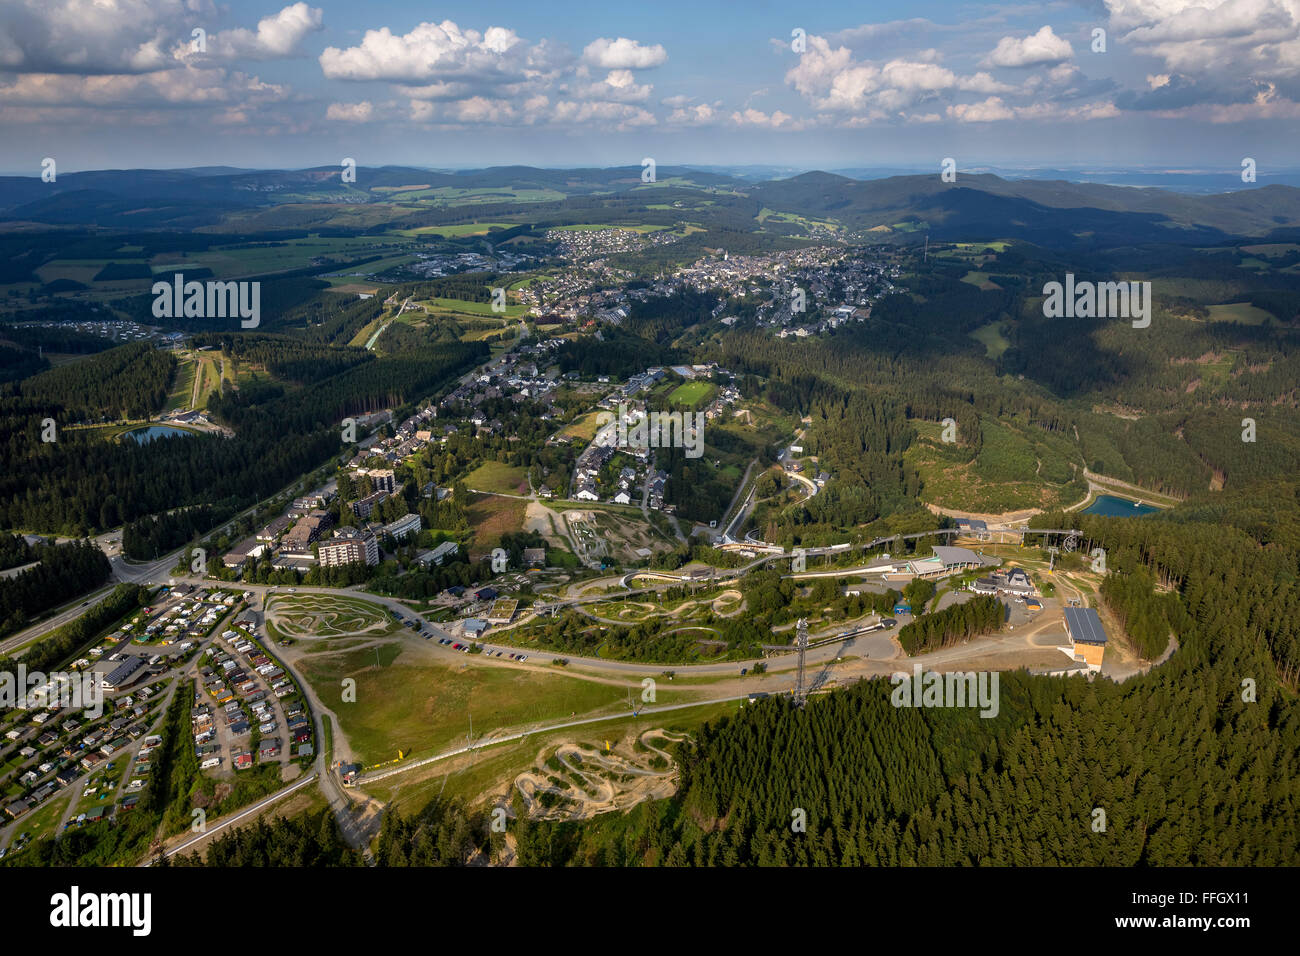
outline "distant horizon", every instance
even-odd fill
[[[1222,176],[1243,188],[1256,188],[1268,182],[1242,183],[1238,171],[1211,164],[1121,164],[1050,162],[1019,164],[992,162],[974,162],[958,168],[958,175],[1001,175],[1009,173],[1072,173],[1087,176],[1113,175]],[[771,172],[774,179],[784,179],[811,173],[823,173],[853,179],[938,174],[939,165],[871,164],[846,165],[840,164],[802,165],[771,163],[726,163],[695,161],[668,161],[657,159],[660,168],[681,168],[725,174],[729,171]],[[115,165],[74,168],[58,167],[59,176],[90,173],[171,172],[212,171],[212,175],[275,172],[302,172],[339,167],[337,163],[323,161],[303,164],[236,165],[227,163],[206,163],[163,165]],[[434,165],[397,161],[355,164],[362,169],[410,169],[415,171],[448,174],[516,168],[555,171],[591,169],[605,171],[623,169],[640,171],[640,163],[604,163],[578,162],[561,163],[503,162]],[[1257,172],[1258,180],[1300,177],[1300,164]],[[0,177],[41,179],[40,165],[33,169],[0,169]]]

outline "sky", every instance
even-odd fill
[[[0,171],[39,176],[42,158],[54,157],[60,170],[208,166],[294,168],[341,163],[457,168],[513,164],[544,166],[703,165],[774,165],[826,169],[890,166],[936,170],[950,156],[958,166],[1234,170],[1249,156],[1261,169],[1296,165],[1300,111],[1300,0],[1085,0],[1036,4],[989,4],[910,0],[856,3],[677,0],[481,0],[441,3],[424,0],[230,0],[0,0]]]

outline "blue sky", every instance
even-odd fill
[[[887,166],[931,168],[950,155],[960,167],[1104,166],[1232,170],[1248,155],[1262,168],[1295,165],[1300,95],[1300,0],[1095,0],[1041,4],[750,2],[590,2],[578,0],[452,2],[231,0],[0,0],[0,170],[37,173],[43,156],[55,157],[61,169],[196,166],[303,167],[354,157],[360,165],[636,165],[648,155],[661,164],[777,165],[816,168]],[[1105,30],[1105,51],[1094,51],[1096,30]]]

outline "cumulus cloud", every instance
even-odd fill
[[[396,94],[409,102],[411,118],[416,122],[465,125],[578,124],[631,128],[656,123],[654,114],[637,105],[651,99],[653,85],[638,82],[636,71],[663,62],[667,57],[661,46],[644,46],[627,38],[598,39],[587,46],[579,60],[563,44],[547,39],[532,43],[507,27],[493,26],[481,32],[446,21],[436,24],[423,22],[405,34],[394,34],[388,27],[367,30],[358,44],[345,49],[329,47],[319,57],[322,73],[330,79],[392,83]]]
[[[652,84],[638,84],[634,73],[630,70],[613,70],[601,81],[581,86],[575,91],[587,99],[606,99],[621,102],[642,102],[649,98],[653,89]]]
[[[720,117],[717,105],[701,104],[684,105],[673,108],[667,119],[667,123],[671,125],[690,126],[701,126],[715,124]]]
[[[889,114],[902,114],[928,99],[960,92],[1003,94],[1013,92],[1015,88],[999,81],[986,71],[964,76],[941,64],[936,50],[926,50],[879,64],[856,60],[848,47],[833,47],[826,38],[809,35],[807,49],[786,75],[786,83],[810,100],[815,109],[835,113],[854,113],[868,117],[872,110],[882,110]]]
[[[752,108],[741,111],[733,112],[731,119],[733,123],[743,126],[754,126],[775,129],[790,125],[793,121],[791,116],[779,110],[773,112],[769,114]]]
[[[645,69],[658,66],[667,61],[667,54],[663,46],[656,44],[652,46],[643,46],[636,40],[620,37],[616,39],[598,38],[587,45],[583,52],[583,61],[596,67],[609,70],[622,70]]]
[[[1110,118],[1119,115],[1120,111],[1112,103],[1100,102],[1071,107],[1049,102],[1042,102],[1024,106],[1014,106],[1006,103],[999,97],[994,96],[977,103],[949,105],[946,111],[948,117],[958,122],[969,123],[980,123],[1013,120],[1034,120],[1058,122],[1067,121],[1084,121]]]
[[[330,46],[320,54],[319,63],[326,78],[359,81],[384,80],[402,82],[468,77],[484,82],[522,76],[523,57],[514,55],[523,42],[513,30],[492,26],[482,33],[471,29],[463,30],[449,19],[440,24],[422,23],[404,35],[396,35],[387,27],[366,31],[360,44],[345,49]]]
[[[323,21],[322,11],[303,2],[299,2],[281,9],[277,14],[259,20],[255,31],[243,28],[220,32],[208,37],[208,55],[226,59],[248,59],[263,60],[286,57],[296,54],[301,43],[309,34],[321,30]],[[190,52],[190,44],[184,43],[180,50],[182,57]]]
[[[981,71],[960,80],[958,85],[961,90],[969,92],[990,94],[1014,92],[1016,88],[1008,84],[995,80],[989,73]]]
[[[1000,67],[1021,67],[1059,63],[1073,57],[1073,50],[1069,41],[1056,35],[1050,25],[1045,25],[1037,33],[1021,38],[1004,36],[988,57],[988,65]]]
[[[1016,113],[1007,106],[1000,97],[992,96],[981,102],[968,104],[956,104],[948,106],[946,111],[948,116],[960,122],[986,122],[1013,119]]]
[[[191,4],[181,0],[96,0],[92,3],[81,0],[6,0],[0,6],[0,62],[7,70],[29,73],[72,73],[85,75],[144,73],[172,66],[167,50],[179,32],[177,24],[189,24],[197,12],[213,13],[208,0]]]
[[[617,129],[627,129],[655,125],[657,121],[653,114],[642,108],[629,105],[609,102],[582,102],[566,100],[555,103],[550,117],[555,123],[576,125],[597,124],[612,126]]]
[[[1161,0],[1107,0],[1113,28],[1127,31],[1122,37],[1136,52],[1161,59],[1167,69],[1203,74],[1247,73],[1268,78],[1300,76],[1300,0],[1203,0],[1195,5],[1166,3]]]

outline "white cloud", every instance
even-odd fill
[[[1300,74],[1300,0],[1202,0],[1194,5],[1163,0],[1107,0],[1112,28],[1129,31],[1122,38],[1138,52],[1161,59],[1168,70],[1185,72],[1207,79],[1213,74],[1224,83],[1247,72],[1254,77],[1292,77]]]
[[[979,103],[965,104],[956,104],[948,106],[946,112],[949,117],[960,122],[986,122],[1006,120],[1015,118],[1015,112],[1006,106],[1000,97],[992,96]]]
[[[449,19],[439,24],[421,23],[405,35],[395,35],[386,27],[366,31],[360,45],[344,49],[328,46],[318,58],[324,75],[331,79],[405,82],[454,78],[471,78],[483,81],[522,77],[523,57],[511,56],[523,42],[512,30],[492,26],[483,35],[473,30],[463,30]]]
[[[1026,106],[1010,106],[999,97],[993,96],[979,103],[950,105],[946,111],[948,117],[959,122],[994,122],[1014,119],[1058,122],[1069,121],[1085,121],[1110,118],[1120,115],[1120,111],[1110,102],[1100,102],[1070,107],[1048,102],[1038,103]]]
[[[939,63],[937,51],[925,50],[905,58],[895,58],[880,65],[855,59],[846,47],[835,48],[823,37],[809,35],[807,49],[786,75],[786,82],[812,102],[815,109],[838,113],[852,113],[874,122],[878,111],[906,119],[908,112],[922,102],[940,95],[961,91],[985,94],[1013,93],[1016,88],[997,80],[986,71],[963,76]]]
[[[1069,41],[1056,35],[1050,25],[1045,25],[1037,33],[1021,38],[1006,36],[1001,39],[988,58],[988,65],[1000,67],[1020,67],[1058,63],[1073,57],[1073,49]]]
[[[666,120],[669,125],[689,126],[699,126],[710,125],[718,121],[721,115],[716,105],[702,104],[683,105],[673,109]]]
[[[662,45],[643,46],[636,40],[620,37],[616,39],[599,38],[588,45],[583,52],[583,60],[591,65],[607,70],[630,69],[644,69],[662,65],[667,59],[667,53]]]
[[[208,54],[222,59],[256,59],[261,60],[287,57],[297,53],[300,43],[311,33],[322,29],[323,18],[321,9],[310,7],[306,2],[299,2],[285,7],[276,14],[259,20],[256,31],[241,28],[217,33],[208,38]],[[179,51],[183,57],[191,54],[189,42],[184,42]]]
[[[585,87],[583,91],[584,98],[599,99],[608,99],[624,102],[643,102],[649,98],[653,89],[652,84],[638,84],[634,73],[629,70],[612,70],[603,81]]]
[[[198,13],[214,15],[210,0],[93,0],[5,0],[0,5],[0,64],[11,70],[32,73],[75,73],[84,75],[151,72],[172,65],[166,50],[179,34],[189,31],[189,25]]]
[[[556,123],[577,125],[596,124],[622,129],[655,125],[657,121],[653,115],[644,109],[625,104],[606,102],[579,102],[565,100],[556,103],[550,118]]]
[[[1014,92],[1016,88],[1008,84],[995,80],[989,73],[980,71],[970,76],[962,78],[958,83],[958,89],[969,92],[989,94]]]
[[[733,112],[731,118],[733,123],[744,126],[754,126],[775,129],[790,125],[793,119],[790,115],[778,110],[769,114],[752,108],[741,111]]]
[[[326,116],[327,120],[347,122],[369,122],[373,115],[373,107],[371,102],[367,101],[351,104],[339,103],[333,103],[328,106]]]
[[[127,74],[82,76],[49,73],[19,74],[8,85],[0,84],[0,99],[10,104],[70,106],[89,106],[143,111],[161,107],[228,106],[232,104],[267,103],[286,99],[289,94],[286,87],[265,83],[255,76],[219,69],[182,68],[145,74]]]

